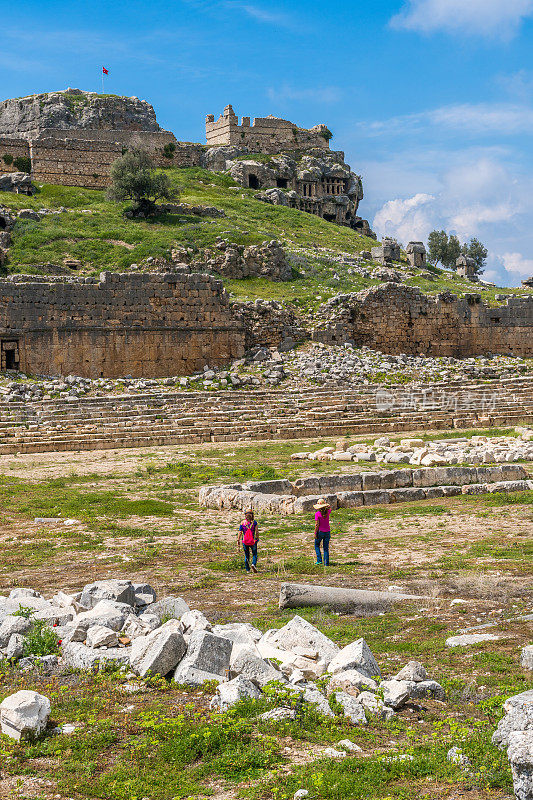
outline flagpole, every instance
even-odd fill
[[[102,96],[104,93],[104,73],[102,68]]]

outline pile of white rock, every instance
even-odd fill
[[[351,445],[344,439],[339,440],[335,447],[330,446],[314,451],[300,451],[291,455],[292,460],[307,460],[353,462],[374,462],[400,464],[429,467],[461,464],[510,463],[524,460],[533,462],[533,429],[518,426],[515,430],[516,436],[478,436],[443,439],[428,441],[418,438],[402,439],[398,442],[393,442],[387,437],[381,437],[375,440],[373,444],[357,443]]]
[[[447,381],[486,380],[515,377],[526,373],[532,369],[531,361],[522,358],[498,355],[459,359],[451,357],[433,357],[421,355],[391,355],[365,347],[358,348],[351,344],[335,345],[316,343],[309,347],[305,347],[282,354],[282,361],[289,379],[325,385],[335,384],[358,385],[374,382],[399,382],[399,377],[403,381],[421,384]]]
[[[295,616],[284,626],[264,633],[249,623],[211,624],[201,611],[190,609],[183,599],[171,596],[157,601],[154,590],[147,584],[135,584],[126,580],[113,579],[96,582],[73,594],[60,592],[48,600],[32,589],[16,589],[6,598],[0,598],[0,645],[4,657],[16,659],[22,652],[25,636],[31,628],[33,619],[44,620],[54,628],[61,640],[61,657],[52,656],[58,668],[94,669],[110,663],[124,668],[131,683],[125,685],[125,691],[135,691],[135,678],[158,675],[171,677],[176,683],[194,687],[212,681],[219,685],[211,706],[224,709],[244,698],[260,698],[266,685],[276,681],[283,690],[283,704],[263,714],[263,719],[295,718],[296,710],[285,698],[290,697],[312,704],[325,716],[335,716],[329,700],[353,723],[365,725],[371,716],[388,718],[410,701],[431,697],[443,700],[445,691],[437,682],[430,680],[421,664],[411,661],[395,676],[385,681],[375,658],[363,638],[341,648],[301,616]],[[0,706],[0,719],[5,733],[13,723],[13,706],[11,702]],[[50,668],[41,658],[26,657],[18,662],[23,670]],[[31,619],[15,615],[21,605],[34,610]]]

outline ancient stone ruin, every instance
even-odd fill
[[[255,118],[252,123],[249,117],[242,117],[240,125],[231,105],[227,105],[222,115],[215,122],[214,115],[210,114],[206,116],[206,140],[208,146],[232,145],[248,148],[251,152],[274,153],[284,150],[312,149],[316,148],[328,150],[331,134],[326,125],[322,124],[317,125],[310,129],[301,128],[289,121],[269,115],[263,118]]]
[[[416,268],[422,268],[426,267],[427,261],[426,257],[427,255],[424,243],[419,241],[410,241],[407,245],[405,249],[411,267]]]
[[[478,281],[476,261],[472,258],[461,254],[456,261],[456,268],[457,274],[461,277],[466,278],[473,282]]]
[[[36,278],[32,276],[18,276],[0,281],[1,369],[21,370],[27,373],[92,376],[165,376],[190,372],[202,368],[206,362],[221,365],[244,354],[244,328],[231,312],[226,294],[220,282],[205,274],[174,274],[130,274],[104,273],[98,278]]]

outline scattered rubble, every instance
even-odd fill
[[[478,435],[470,437],[458,437],[429,441],[413,438],[392,442],[387,436],[382,436],[375,440],[373,445],[365,443],[348,444],[347,440],[339,440],[336,447],[325,447],[315,451],[299,451],[292,455],[292,460],[304,460],[360,462],[364,463],[375,462],[430,467],[463,464],[501,463],[533,460],[533,429],[519,426],[515,430],[515,436],[510,435],[493,437]]]
[[[278,302],[258,300],[253,303],[239,303],[239,312],[245,316],[253,334],[254,324],[264,339],[265,327],[285,331],[281,347],[251,347],[246,356],[223,368],[212,367],[208,364],[195,374],[153,379],[125,377],[120,379],[104,378],[92,379],[71,375],[65,377],[29,376],[11,371],[10,376],[0,376],[0,393],[7,402],[20,402],[53,399],[75,400],[79,397],[145,393],[165,393],[180,390],[217,390],[252,389],[283,384],[288,390],[308,388],[318,385],[325,387],[346,387],[372,384],[422,386],[447,382],[512,379],[533,372],[533,362],[527,359],[500,355],[463,359],[402,355],[397,356],[384,354],[365,347],[357,348],[351,345],[329,346],[317,343],[295,349],[295,337],[300,341],[306,334],[294,313]]]
[[[143,690],[137,679],[160,675],[189,686],[199,686],[212,681],[219,684],[210,708],[224,711],[242,699],[260,699],[267,683],[281,690],[273,708],[260,716],[264,720],[294,719],[299,702],[311,703],[322,714],[333,717],[337,708],[355,725],[367,725],[373,716],[389,718],[415,698],[434,696],[444,697],[444,689],[434,681],[429,681],[421,664],[410,662],[403,671],[410,680],[382,679],[380,668],[363,638],[342,648],[297,614],[281,628],[262,633],[251,625],[242,623],[212,626],[201,612],[189,609],[181,598],[167,598],[158,602],[149,585],[114,579],[95,582],[77,592],[56,594],[49,600],[31,589],[13,590],[8,597],[0,597],[0,619],[5,633],[1,653],[5,659],[13,637],[24,638],[39,612],[61,640],[60,656],[49,656],[51,669],[97,669],[109,664],[123,668],[125,679],[122,691],[132,694]],[[34,692],[24,691],[5,699],[0,706],[2,730],[11,736],[38,735],[44,730],[50,711],[49,700]],[[151,611],[158,603],[167,610],[165,623],[157,620],[152,630],[142,624],[145,617],[157,618]],[[20,660],[18,665],[26,670],[39,668],[38,660],[32,657]],[[17,615],[22,605],[34,611],[29,619]],[[358,749],[349,741],[339,743],[344,752]],[[140,595],[149,601],[141,606],[135,601]],[[436,687],[434,692],[425,691],[426,683]],[[172,606],[180,617],[172,618]]]

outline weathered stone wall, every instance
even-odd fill
[[[28,142],[23,139],[4,137],[0,137],[0,173],[7,173],[19,171],[13,163],[9,164],[6,163],[3,158],[4,155],[10,155],[14,159],[21,157],[30,157],[30,151]]]
[[[253,152],[270,153],[279,153],[280,149],[291,150],[303,150],[315,148],[329,150],[329,142],[327,129],[326,125],[317,125],[310,129],[300,128],[290,121],[275,117],[255,118],[252,123],[249,117],[242,117],[241,126],[230,104],[216,122],[212,114],[206,117],[206,141],[208,146],[231,145],[246,147]]]
[[[429,297],[416,288],[388,283],[355,294],[339,295],[320,307],[317,317],[324,319],[313,330],[313,339],[329,343],[341,343],[350,339],[358,346],[364,345],[393,354],[424,354],[438,356],[466,357],[480,354],[497,353],[529,357],[533,356],[533,297],[508,299],[505,305],[497,307],[486,306],[479,295],[469,295],[463,300],[449,293]]]
[[[234,303],[232,308],[237,319],[244,325],[246,350],[261,347],[284,347],[303,342],[310,336],[303,323],[291,307],[285,307],[277,301],[270,301],[258,300],[254,302]]]
[[[74,138],[62,139],[47,136],[34,140],[31,145],[32,177],[38,182],[99,189],[108,187],[110,180],[110,172],[113,162],[122,155],[122,146],[117,142],[109,142]]]
[[[164,133],[109,131],[103,132],[85,131],[68,131],[68,139],[56,135],[39,137],[31,141],[32,172],[34,179],[39,182],[78,186],[89,188],[106,188],[110,183],[110,172],[113,162],[122,155],[124,148],[140,148],[148,151],[157,166],[163,167],[176,166],[201,166],[204,150],[201,145],[177,142],[172,134]],[[170,158],[165,156],[163,148],[168,143],[174,143],[175,149]],[[93,139],[87,138],[88,132],[99,137]]]
[[[222,365],[244,353],[244,328],[232,315],[221,283],[204,274],[130,274],[103,273],[100,279],[38,279],[27,275],[0,282],[0,336],[2,353],[16,343],[19,368],[26,373],[115,377],[129,375],[136,377],[184,374],[202,368],[205,364]]]

